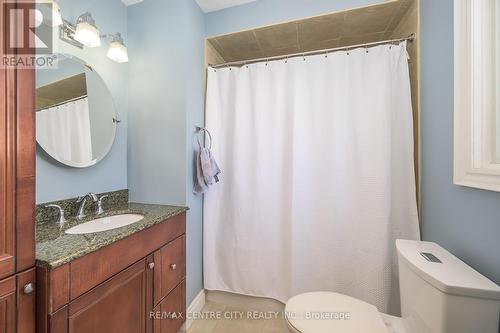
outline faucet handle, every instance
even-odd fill
[[[109,195],[104,195],[100,197],[97,202],[97,207],[96,214],[99,215],[103,214],[104,212],[103,208],[102,207],[102,202],[104,199],[109,197]]]
[[[60,228],[61,228],[66,224],[65,213],[64,209],[59,205],[54,204],[50,204],[45,206],[47,208],[55,208],[59,210],[59,221],[57,222]]]
[[[83,201],[88,197],[93,198],[91,199],[95,202],[97,202],[98,198],[97,197],[94,193],[90,192],[90,193],[85,194],[87,195],[79,196],[77,199],[77,203],[79,203]]]

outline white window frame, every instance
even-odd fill
[[[459,185],[496,191],[500,191],[500,164],[496,160],[496,88],[496,68],[496,51],[495,0],[454,0],[454,61],[455,65],[454,74],[454,183]]]

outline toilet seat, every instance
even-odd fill
[[[364,302],[348,296],[336,293],[326,292],[316,292],[303,294],[293,297],[287,302],[285,310],[287,323],[292,332],[297,333],[332,333],[336,332],[349,333],[369,332],[372,333],[388,333],[388,329],[376,307]]]

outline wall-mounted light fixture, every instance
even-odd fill
[[[90,12],[86,12],[78,17],[76,24],[74,24],[62,18],[63,25],[60,28],[60,39],[72,45],[82,49],[85,47],[97,47],[101,46],[101,38],[112,38],[107,52],[107,57],[116,62],[121,63],[128,62],[128,53],[121,34],[118,32],[114,34],[105,35],[101,35],[99,30]]]
[[[62,25],[63,24],[62,19],[61,11],[60,7],[56,1],[52,0],[51,0],[52,8],[52,25],[53,27]]]
[[[88,47],[97,47],[101,46],[100,32],[96,25],[94,20],[89,12],[86,12],[78,17],[75,31],[74,35],[74,39],[79,42]]]
[[[109,46],[107,54],[108,58],[109,58],[114,61],[120,63],[128,62],[128,53],[122,37],[120,33],[118,31],[118,33],[110,35],[111,39],[111,42]]]
[[[59,26],[63,24],[62,20],[61,11],[59,6],[57,2],[53,0],[41,0],[37,2],[37,9],[35,18],[37,26],[38,26],[44,22],[44,20],[53,27]]]

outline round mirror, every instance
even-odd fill
[[[55,68],[41,68],[36,70],[36,138],[38,143],[51,157],[68,166],[82,168],[92,166],[104,158],[109,152],[113,144],[116,132],[117,118],[111,94],[103,80],[93,68],[80,59],[73,56],[58,54]]]

